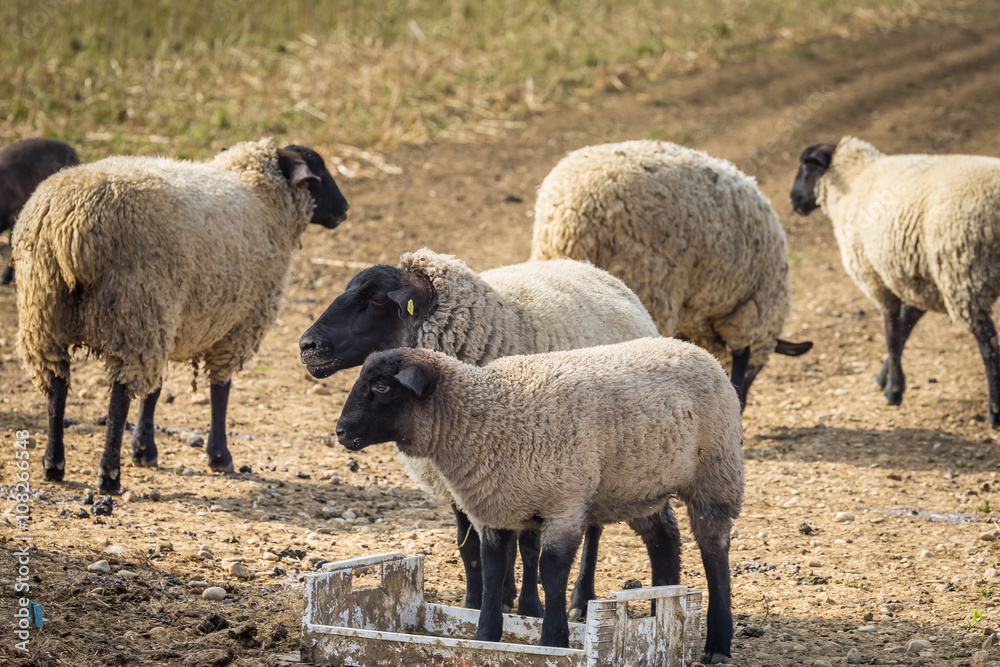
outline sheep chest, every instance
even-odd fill
[[[323,565],[324,572],[307,578],[301,659],[314,665],[345,665],[365,667],[429,664],[474,667],[640,667],[651,665],[682,667],[695,663],[701,644],[702,593],[683,586],[667,586],[620,591],[589,603],[586,623],[570,623],[570,645],[568,649],[537,646],[542,619],[505,614],[503,642],[474,641],[479,611],[425,602],[423,598],[423,556],[408,556],[395,552]],[[651,600],[656,600],[656,616],[648,615]]]

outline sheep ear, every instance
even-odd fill
[[[810,164],[818,166],[824,169],[828,169],[831,163],[833,154],[836,149],[836,145],[829,143],[822,143],[809,146],[803,153],[800,161],[804,164]]]
[[[387,293],[387,298],[395,302],[399,309],[399,314],[402,319],[414,316],[418,313],[422,313],[423,309],[426,305],[428,300],[427,296],[424,291],[417,287],[410,287],[392,291]]]
[[[313,173],[300,154],[295,152],[284,149],[277,149],[277,155],[279,168],[291,186],[297,186],[305,182],[320,182],[320,177]]]
[[[395,377],[400,384],[414,393],[417,397],[421,397],[430,384],[431,380],[431,370],[421,364],[416,363],[412,363],[403,367]]]
[[[775,350],[776,353],[788,356],[799,356],[806,353],[813,347],[813,343],[810,341],[795,343],[787,341],[781,339],[777,339],[777,346]]]

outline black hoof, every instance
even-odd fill
[[[882,367],[876,376],[875,380],[879,387],[883,389],[885,388],[887,382],[888,372],[888,363],[887,361],[883,363]]]
[[[117,470],[114,477],[101,471],[98,482],[98,493],[104,495],[120,495],[121,491],[120,478],[120,470]]]
[[[158,467],[158,450],[154,442],[144,443],[134,440],[133,439],[131,456],[133,464],[139,467]]]
[[[990,411],[988,415],[988,421],[990,425],[994,428],[1000,428],[1000,412],[996,411],[991,407]]]
[[[464,608],[469,609],[474,609],[476,610],[481,609],[481,597],[475,595],[467,591],[463,606]]]
[[[520,615],[541,618],[544,613],[544,608],[539,598],[536,597],[532,600],[523,600],[519,601],[517,612]]]
[[[65,472],[65,467],[57,467],[47,460],[43,460],[43,473],[45,481],[61,482],[64,480]]]
[[[502,626],[500,632],[492,632],[487,629],[478,629],[473,639],[479,641],[499,642],[502,635]]]
[[[891,390],[887,389],[884,393],[889,405],[896,406],[901,405],[903,398],[903,390]]]
[[[725,664],[731,662],[731,656],[722,653],[714,652],[704,652],[701,657],[700,662],[707,665],[712,664]]]
[[[222,461],[209,461],[209,467],[213,472],[226,473],[234,473],[234,467],[231,458],[228,462]]]

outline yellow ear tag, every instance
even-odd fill
[[[407,311],[409,315],[413,315],[414,313],[414,308],[413,301],[414,300],[410,299],[407,304]]]

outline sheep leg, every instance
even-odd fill
[[[880,301],[883,309],[885,335],[888,357],[885,362],[888,366],[886,382],[884,388],[884,393],[890,405],[900,405],[905,388],[905,378],[901,364],[902,342],[901,301],[894,294],[884,293]]]
[[[629,525],[644,542],[651,564],[652,586],[676,585],[680,583],[681,547],[681,539],[679,529],[672,508],[669,503],[659,513],[642,518],[629,521]],[[655,601],[652,601],[651,611],[655,614]]]
[[[731,517],[738,513],[727,504],[688,502],[688,514],[693,532],[700,549],[708,587],[707,636],[702,662],[706,664],[717,664],[729,662],[731,658],[731,645],[734,632],[731,602],[729,559],[730,534],[732,523]]]
[[[518,536],[518,544],[522,561],[522,574],[521,591],[516,612],[521,615],[536,617],[541,617],[543,613],[543,607],[538,594],[538,568],[541,536],[538,530],[521,530]],[[508,577],[512,578],[513,568],[508,573]]]
[[[471,609],[480,609],[482,605],[483,587],[483,577],[481,563],[481,546],[480,537],[465,513],[452,504],[452,510],[456,519],[458,547],[465,571],[465,576],[467,587],[464,607]]]
[[[508,547],[507,562],[507,570],[504,579],[504,584],[502,596],[503,602],[503,613],[511,613],[514,609],[514,603],[517,596],[517,592],[515,580],[515,567],[518,549],[518,539],[510,540]]]
[[[231,387],[231,381],[227,381],[223,384],[210,384],[211,424],[206,449],[209,459],[209,468],[216,472],[231,473],[234,469],[231,455],[227,447],[226,419],[229,395]]]
[[[732,352],[731,382],[736,390],[740,403],[741,411],[745,408],[747,392],[750,384],[745,384],[747,370],[749,366],[750,356],[750,348],[746,347],[740,350]]]
[[[992,427],[1000,428],[1000,349],[998,345],[997,334],[988,310],[974,313],[971,324],[972,331],[977,340],[984,363],[989,389],[989,409],[988,420]]]
[[[926,311],[904,304],[901,309],[899,317],[901,341],[900,342],[900,356],[912,331],[917,323]],[[888,357],[884,362],[876,378],[879,387],[885,389],[890,366]]]
[[[142,467],[157,467],[158,461],[158,451],[155,443],[154,432],[154,415],[157,402],[162,388],[159,387],[139,401],[138,416],[137,423],[131,439],[132,453],[132,460],[135,465]]]
[[[43,459],[43,471],[45,480],[59,482],[64,479],[65,469],[64,430],[64,420],[66,400],[68,391],[68,381],[50,372],[50,389],[47,397],[48,419],[48,438]]]
[[[580,567],[575,585],[570,597],[568,619],[575,622],[585,620],[589,601],[596,599],[595,580],[598,552],[598,544],[603,531],[603,525],[589,525],[585,533],[580,558]]]
[[[104,453],[99,466],[99,472],[98,491],[103,494],[119,494],[121,489],[121,445],[130,403],[130,399],[126,386],[118,382],[113,382],[107,416],[107,424]]]
[[[511,530],[484,528],[481,538],[482,550],[483,601],[477,630],[474,639],[495,642],[501,639],[503,628],[503,589],[509,566],[509,554],[511,545],[515,542],[516,532]]]
[[[566,607],[566,594],[570,569],[583,536],[582,531],[574,535],[567,535],[562,540],[545,539],[542,547],[539,561],[540,577],[546,599],[539,645],[569,648],[569,631]]]

